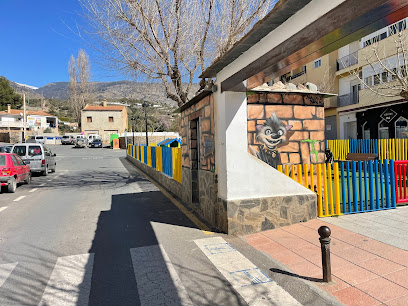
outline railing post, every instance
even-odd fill
[[[331,277],[331,271],[330,250],[330,240],[332,240],[328,237],[331,235],[331,231],[329,227],[325,226],[321,226],[318,230],[320,237],[319,239],[321,244],[322,263],[323,275],[323,281],[326,282],[331,282],[332,278]]]

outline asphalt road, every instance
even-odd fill
[[[70,146],[51,146],[52,151],[57,154],[57,172],[46,176],[34,176],[31,185],[20,185],[15,194],[0,193],[0,305],[245,305],[249,304],[266,305],[327,305],[333,302],[326,294],[301,279],[285,272],[279,264],[250,247],[240,239],[216,233],[208,234],[196,226],[189,217],[180,210],[153,184],[142,175],[127,161],[123,150],[98,149],[75,149]],[[270,300],[261,300],[268,295]]]

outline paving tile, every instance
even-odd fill
[[[286,251],[288,251],[288,249],[281,245],[271,240],[268,241],[270,241],[269,243],[256,246],[257,249],[262,251],[272,256],[275,254]]]
[[[301,248],[295,249],[292,251],[294,252],[300,256],[304,258],[309,261],[313,261],[313,259],[320,259],[321,262],[321,248],[317,246],[310,244]]]
[[[396,299],[391,300],[386,302],[386,305],[391,306],[404,306],[408,305],[408,295],[404,295],[406,296],[402,296]]]
[[[301,276],[315,278],[322,278],[322,269],[319,267],[305,260],[304,261],[296,263],[290,264],[288,266],[293,272]]]
[[[269,255],[273,258],[283,264],[289,266],[287,265],[292,264],[304,261],[305,259],[302,257],[289,250],[287,251],[281,252]]]
[[[401,270],[385,275],[384,278],[385,278],[408,289],[408,268]]]
[[[349,261],[344,259],[332,253],[330,257],[331,261],[332,274],[335,274],[340,271],[340,272],[345,268],[348,266],[350,266],[354,264]]]
[[[333,276],[332,277],[332,282],[328,283],[320,282],[315,283],[317,286],[326,291],[330,293],[332,293],[349,287],[351,286],[347,283]]]
[[[360,248],[361,248],[381,256],[394,252],[398,250],[398,248],[394,247],[378,241],[371,239],[370,240],[361,244]]]
[[[339,278],[346,282],[351,283],[349,284],[354,285],[368,281],[379,277],[379,276],[369,271],[359,267],[353,264],[350,264],[335,272],[333,272],[334,275]]]
[[[315,219],[308,221],[304,223],[303,224],[303,225],[312,229],[316,230],[321,226],[329,226],[329,224],[325,222],[320,219]]]
[[[360,244],[368,241],[370,238],[366,236],[354,233],[347,235],[337,238],[352,245],[359,247]]]
[[[346,305],[353,306],[368,306],[377,305],[381,304],[381,302],[368,295],[365,293],[354,287],[349,287],[332,293],[339,301]]]
[[[330,244],[330,248],[332,252],[334,252],[343,250],[355,247],[352,245],[335,238],[332,238]]]
[[[390,281],[383,278],[378,278],[373,280],[372,280],[356,285],[356,287],[366,293],[384,303],[388,301],[408,294],[408,290]]]
[[[263,235],[259,233],[255,234],[254,234],[247,236],[245,236],[245,238],[250,245],[254,247],[264,244],[270,243],[271,241],[272,240]]]
[[[311,243],[300,238],[288,238],[286,239],[278,240],[278,242],[285,246],[289,249],[293,250],[293,251],[297,250],[306,249],[310,247],[315,248],[317,248],[317,246],[312,244]]]
[[[294,237],[293,235],[289,233],[284,231],[281,229],[273,229],[275,230],[270,230],[262,232],[262,234],[268,238],[275,240],[276,238],[289,237]]]
[[[358,265],[368,270],[381,276],[387,274],[400,270],[404,269],[405,267],[396,263],[390,261],[386,259],[380,257],[376,257],[359,263]]]
[[[408,251],[399,249],[397,251],[383,255],[384,257],[385,258],[402,265],[407,266],[408,266]]]
[[[370,252],[360,249],[361,248],[351,247],[353,248],[348,248],[346,249],[333,251],[333,253],[340,257],[353,263],[357,263],[371,259],[378,257],[378,256]]]

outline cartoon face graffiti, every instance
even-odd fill
[[[251,147],[250,148],[252,154],[256,156],[263,161],[276,168],[281,162],[279,153],[277,147],[281,144],[287,141],[289,137],[288,138],[287,132],[293,127],[290,125],[286,125],[273,113],[270,118],[267,119],[263,125],[259,125],[256,127],[257,131],[256,138],[261,144],[258,152]]]

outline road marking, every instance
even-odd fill
[[[6,209],[7,208],[9,207],[0,207],[0,212]]]
[[[212,238],[199,239],[194,241],[201,250],[221,273],[230,283],[233,287],[249,305],[301,305],[301,304],[256,266],[243,255],[234,248],[221,237],[216,237]]]
[[[84,254],[62,257],[58,258],[58,259],[52,273],[39,305],[88,305],[89,301],[89,296],[91,287],[92,273],[94,261],[94,254]]]
[[[17,202],[26,197],[27,196],[22,196],[18,197],[18,198],[13,201],[16,201]]]
[[[44,184],[39,185],[39,187],[42,187],[46,185],[46,183],[42,183]]]
[[[38,188],[35,188],[29,191],[30,193],[34,192],[38,190]]]
[[[163,247],[160,245],[155,245],[151,246],[130,249],[133,266],[141,305],[194,305],[191,300],[175,269]]]
[[[0,287],[1,287],[10,275],[18,263],[10,263],[8,264],[4,264],[0,265]]]
[[[200,229],[201,229],[203,233],[207,235],[211,235],[214,234],[208,226],[207,226],[199,219],[186,208],[182,203],[177,200],[158,184],[146,174],[140,171],[138,168],[134,167],[134,168],[137,172],[145,177],[160,190],[163,194],[164,195],[185,215]]]

